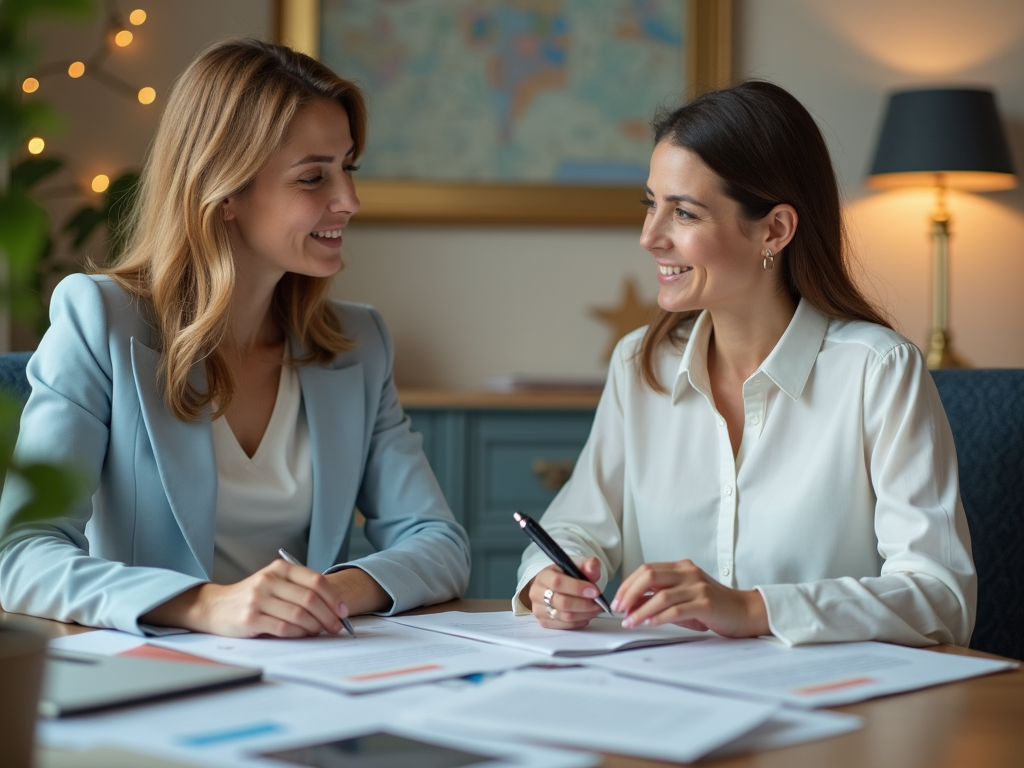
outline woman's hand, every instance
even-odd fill
[[[601,594],[594,583],[575,579],[565,574],[559,567],[552,565],[539,572],[531,582],[527,592],[532,612],[542,626],[554,629],[579,629],[584,627],[604,610],[593,600]],[[580,564],[581,571],[595,583],[601,576],[600,562],[595,558],[589,558]],[[544,598],[550,589],[550,596]]]
[[[231,585],[203,584],[175,597],[146,614],[140,621],[168,626],[175,626],[230,637],[256,637],[262,635],[285,638],[315,636],[325,632],[337,635],[342,629],[341,616],[348,616],[348,608],[334,585],[323,575],[306,567],[292,565],[282,560],[277,560],[242,581]]]
[[[687,559],[678,562],[648,563],[641,566],[622,583],[612,604],[612,610],[626,612],[623,627],[654,626],[670,623],[701,631],[710,630],[727,637],[752,637],[770,634],[766,607],[758,590],[738,590],[722,585]]]

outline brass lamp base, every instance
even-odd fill
[[[929,348],[926,355],[926,364],[929,369],[952,368],[965,368],[969,366],[952,351],[948,333],[942,330],[933,330],[930,339]]]

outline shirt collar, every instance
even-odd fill
[[[825,336],[829,320],[805,300],[801,299],[788,327],[773,350],[757,370],[766,375],[793,400],[799,399],[813,366]],[[688,384],[698,391],[706,394],[710,394],[710,384],[707,372],[707,350],[712,328],[711,315],[703,310],[695,322],[681,359],[672,393],[672,403],[677,402]]]

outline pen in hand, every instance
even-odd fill
[[[560,568],[569,576],[576,579],[592,583],[583,573],[576,564],[568,555],[547,533],[541,526],[528,515],[517,511],[513,515],[514,519],[535,544]],[[614,615],[606,599],[599,593],[594,600],[602,609],[610,615]]]
[[[279,548],[278,552],[281,558],[293,565],[304,567],[295,557],[282,548]],[[353,626],[348,618],[344,617],[339,617],[345,628],[352,637],[357,637]]]

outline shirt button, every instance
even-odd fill
[[[720,426],[724,426],[727,424],[726,423],[725,419],[720,417],[719,420],[719,424]]]
[[[724,488],[724,492],[726,496],[731,496],[733,491],[732,486],[727,484]]]
[[[755,415],[751,417],[750,422],[751,424],[755,425],[759,424],[760,420],[759,416]]]
[[[731,570],[728,566],[724,566],[721,570],[721,575],[726,578],[730,576],[731,572]]]

